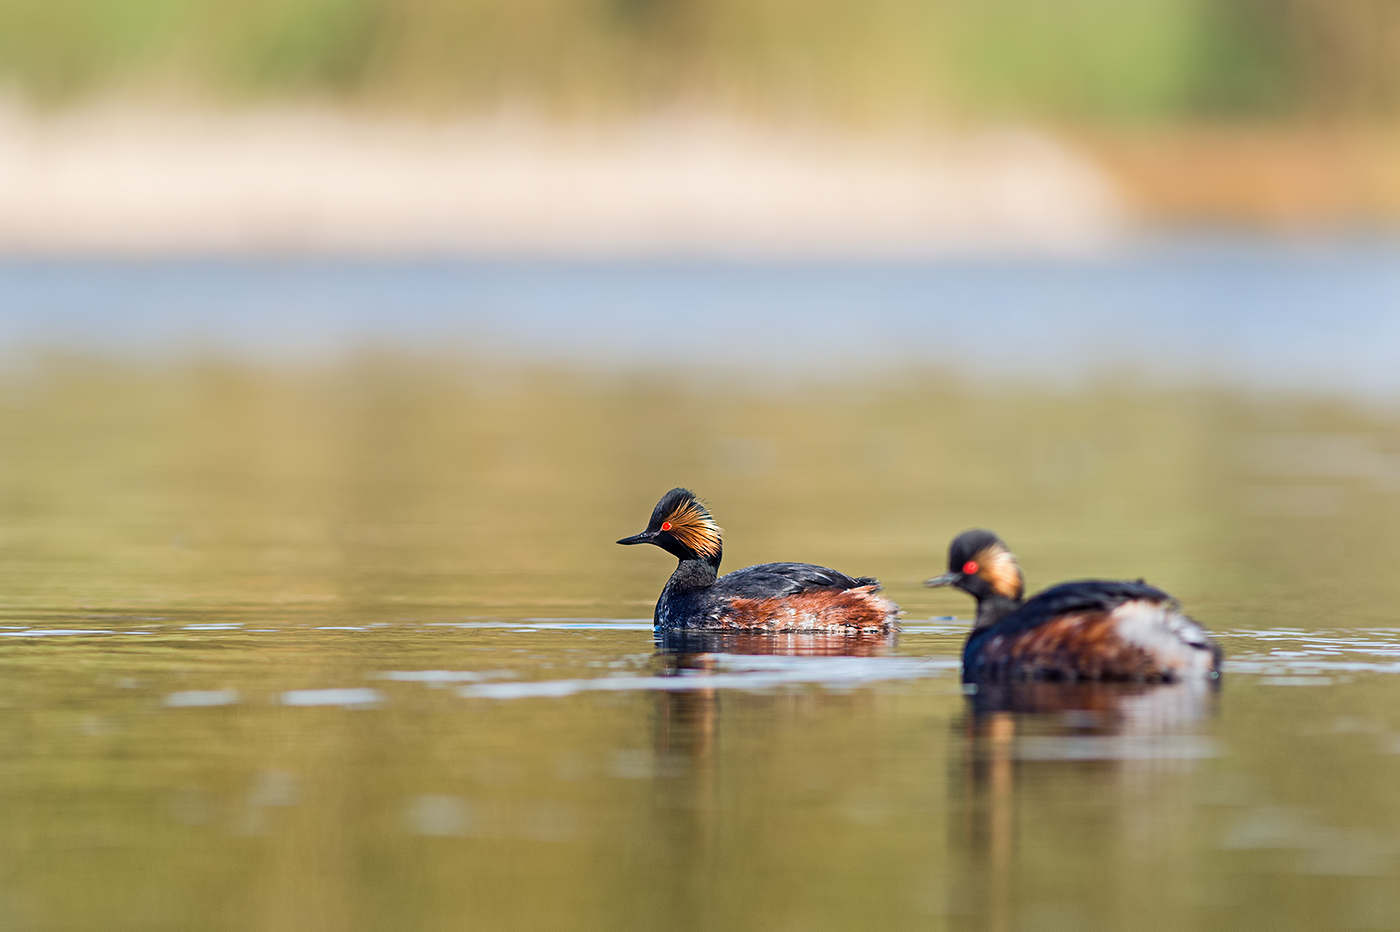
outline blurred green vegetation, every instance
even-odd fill
[[[505,102],[585,114],[690,102],[855,118],[888,115],[1032,115],[1055,119],[1150,120],[1198,117],[1387,116],[1400,108],[1400,4],[1387,0],[701,0],[254,0],[234,5],[195,0],[0,0],[0,79],[30,99],[56,104],[100,92],[160,89],[242,98],[311,97],[395,107],[493,106]]]

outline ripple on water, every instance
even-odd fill
[[[466,682],[475,682],[484,680],[513,678],[516,674],[508,670],[471,671],[429,670],[416,670],[414,671],[389,671],[373,674],[375,678],[404,682],[417,682],[435,686]]]
[[[377,690],[364,687],[345,688],[303,689],[284,691],[281,696],[281,705],[300,707],[323,706],[338,706],[348,708],[364,708],[380,705],[383,701],[383,695]]]
[[[102,629],[61,629],[30,628],[24,630],[0,632],[0,636],[33,638],[42,637],[71,637],[101,635],[109,635],[119,633],[112,630]],[[128,632],[132,633],[145,633],[143,632]]]
[[[757,691],[792,685],[814,685],[830,688],[852,687],[881,681],[919,679],[948,676],[960,668],[959,661],[950,658],[786,657],[718,654],[713,659],[718,672],[684,670],[670,676],[620,676],[468,685],[458,690],[459,695],[468,698],[509,699],[562,697],[590,691],[680,691],[732,689]]]
[[[649,620],[566,619],[528,619],[520,621],[481,620],[450,622],[431,622],[426,627],[446,627],[466,629],[507,629],[521,631],[544,630],[599,630],[622,631],[654,631],[654,623]]]
[[[214,707],[236,704],[240,701],[240,694],[238,690],[230,689],[220,689],[216,690],[190,690],[174,692],[166,696],[163,704],[169,708]]]
[[[1255,629],[1224,632],[1218,636],[1227,643],[1227,657],[1224,668],[1227,673],[1257,675],[1261,685],[1301,685],[1324,686],[1347,681],[1345,674],[1363,673],[1400,674],[1400,629],[1325,629],[1310,631],[1290,629]]]

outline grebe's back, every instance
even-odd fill
[[[1017,679],[1171,681],[1211,675],[1218,669],[1219,650],[1201,625],[1182,613],[1179,603],[1165,592],[1140,582],[1088,580],[1061,584],[1039,593],[996,625],[973,632],[964,648],[964,675],[970,679]]]

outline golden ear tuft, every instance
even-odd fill
[[[1023,577],[1014,556],[1005,546],[998,542],[987,547],[977,553],[973,559],[979,566],[977,575],[983,579],[998,593],[1008,598],[1019,599],[1023,591]]]
[[[687,499],[679,504],[665,519],[664,524],[670,524],[669,531],[682,545],[699,554],[712,558],[720,555],[722,530],[701,504],[693,499]]]

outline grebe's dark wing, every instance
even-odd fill
[[[879,586],[878,580],[872,577],[854,578],[830,568],[804,563],[771,563],[746,567],[720,577],[711,591],[718,595],[740,598],[767,598],[784,597],[811,590],[830,589],[841,591],[866,586]]]
[[[1177,600],[1164,591],[1140,581],[1081,580],[1059,584],[1036,594],[1003,621],[1003,633],[1010,633],[1035,627],[1055,617],[1069,613],[1095,611],[1109,612],[1129,602],[1145,602],[1178,608]]]
[[[1029,600],[1006,620],[1016,620],[1014,629],[1026,630],[1052,618],[1070,613],[1096,611],[1121,614],[1131,608],[1135,609],[1132,615],[1155,629],[1158,636],[1180,642],[1192,648],[1210,651],[1219,664],[1220,650],[1203,626],[1182,612],[1179,602],[1167,593],[1140,580],[1133,582],[1125,581],[1086,580],[1061,584],[1045,590]]]
[[[1182,613],[1179,603],[1167,593],[1141,582],[1087,580],[1062,584],[1043,591],[997,623],[973,633],[964,647],[964,679],[1005,676],[1035,679],[1174,679],[1219,671],[1220,651],[1203,627]]]

